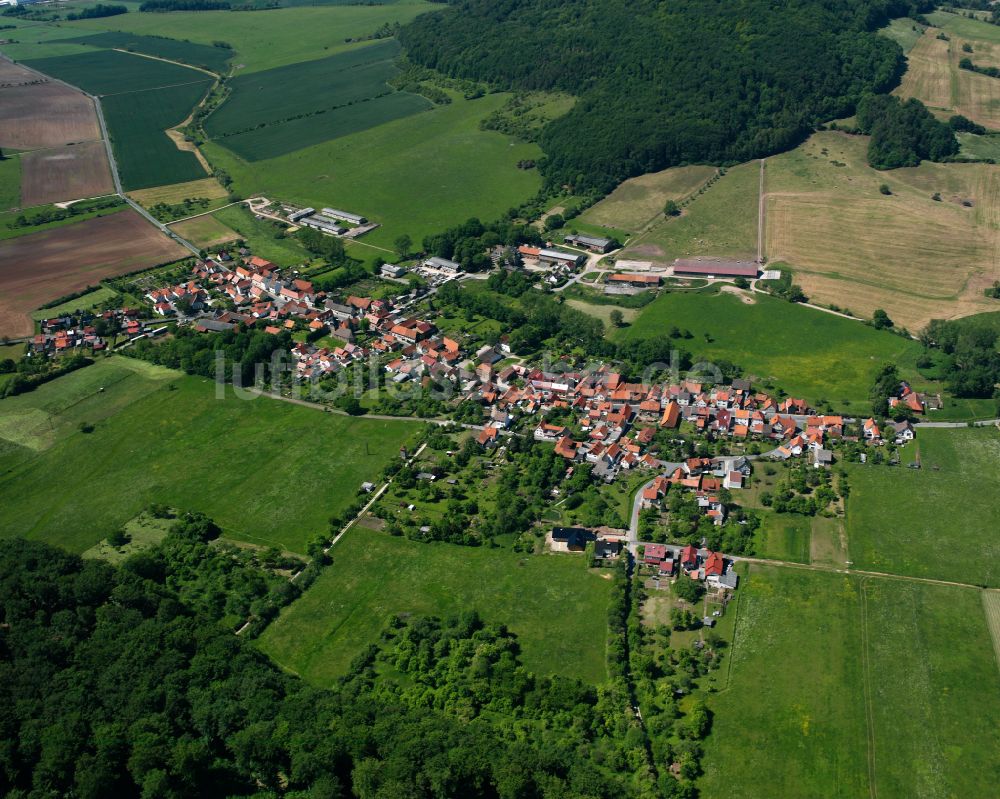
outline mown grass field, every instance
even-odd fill
[[[311,256],[294,237],[275,238],[277,231],[266,221],[257,220],[244,205],[235,205],[218,210],[211,215],[214,219],[252,243],[254,254],[271,261],[280,266],[298,266],[311,261]]]
[[[210,136],[219,137],[253,128],[261,124],[274,124],[299,116],[343,106],[389,92],[386,82],[396,72],[392,62],[399,55],[400,47],[396,39],[387,39],[325,58],[237,76],[229,82],[230,96],[206,121],[205,126]]]
[[[629,179],[616,188],[612,193],[584,212],[579,219],[586,223],[623,230],[633,233],[663,214],[665,203],[669,200],[680,202],[695,193],[717,170],[713,166],[688,166],[674,168]],[[569,224],[576,225],[578,220],[574,220]]]
[[[207,248],[237,240],[241,236],[211,215],[206,215],[171,224],[170,228],[179,235],[193,243],[200,248]]]
[[[129,192],[129,196],[137,202],[148,208],[158,203],[175,204],[181,203],[186,199],[204,198],[211,200],[224,200],[228,195],[224,187],[212,176],[191,181],[150,188]]]
[[[1000,129],[1000,83],[994,78],[959,68],[960,61],[966,56],[979,66],[1000,66],[1000,34],[992,24],[939,11],[927,16],[934,27],[928,28],[908,52],[908,69],[896,93],[904,97],[915,97],[943,116],[960,113],[994,130]],[[948,40],[936,38],[943,30]],[[970,45],[972,52],[964,50],[964,45]]]
[[[762,524],[755,537],[755,545],[754,554],[758,557],[786,561],[810,563],[812,521],[810,517],[793,514],[779,514],[765,510],[757,510],[758,514],[762,517]],[[737,494],[737,502],[741,498]]]
[[[420,14],[440,7],[422,0],[407,0],[403,2],[380,5],[352,5],[285,8],[255,13],[236,13],[222,11],[173,12],[169,14],[135,13],[63,24],[62,29],[85,31],[102,30],[125,31],[130,33],[165,36],[207,45],[217,40],[231,43],[235,52],[231,63],[237,75],[324,57],[357,47],[357,41],[369,36],[385,24],[405,24]]]
[[[992,744],[1000,717],[1000,695],[989,635],[977,591],[876,580],[862,582],[858,578],[753,565],[742,586],[729,685],[709,701],[715,714],[712,734],[707,740],[701,791],[705,797],[824,797],[902,799],[915,796],[939,798],[989,795],[1000,757]]]
[[[932,318],[950,318],[993,308],[982,291],[1000,276],[1000,167],[984,164],[937,164],[926,162],[918,167],[879,172],[866,165],[867,138],[826,131],[815,135],[798,148],[767,160],[765,252],[770,260],[786,262],[792,265],[795,280],[815,302],[835,304],[865,318],[881,307],[898,323],[916,331]],[[879,193],[881,183],[890,185],[891,197]]]
[[[920,429],[916,441],[906,446],[902,458],[905,465],[919,454],[922,469],[849,465],[851,492],[847,507],[848,534],[851,559],[857,568],[995,586],[1000,586],[1000,542],[996,534],[1000,524],[1000,436],[994,428],[971,429]]]
[[[356,526],[330,551],[334,561],[303,596],[286,609],[260,638],[260,647],[278,663],[316,685],[329,685],[369,643],[374,643],[388,620],[397,613],[446,614],[476,609],[488,621],[507,624],[518,637],[526,667],[538,673],[556,673],[593,682],[606,680],[605,654],[610,581],[586,569],[584,558],[570,555],[523,555],[503,549],[476,548],[437,543],[425,544]]]
[[[675,218],[663,218],[647,232],[633,239],[620,257],[667,263],[681,257],[702,255],[753,259],[756,255],[759,184],[759,162],[749,162],[729,169],[716,183],[684,209],[683,215]]]
[[[541,185],[537,171],[517,169],[517,161],[540,158],[540,149],[498,133],[478,129],[480,120],[505,103],[508,96],[499,93],[468,101],[455,94],[453,103],[266,161],[246,162],[216,142],[208,142],[204,149],[210,161],[227,171],[235,180],[234,190],[248,196],[254,192],[313,207],[335,206],[363,214],[384,226],[365,236],[364,242],[391,248],[396,237],[406,232],[415,243],[474,215],[486,220],[496,218],[533,195]]]
[[[813,402],[825,400],[838,409],[863,413],[869,408],[868,393],[876,371],[886,361],[898,364],[903,374],[920,383],[914,364],[921,350],[919,343],[845,319],[759,294],[752,295],[753,304],[746,304],[741,298],[709,289],[666,293],[644,308],[630,326],[614,333],[616,338],[631,339],[663,336],[674,326],[693,333],[693,339],[677,339],[677,346],[702,359],[722,359],[738,364],[748,373]]]
[[[126,50],[186,64],[220,74],[227,70],[232,51],[224,48],[178,40],[161,35],[149,36],[113,31],[99,33],[88,33],[81,36],[63,40],[70,43],[79,43],[91,47]]]
[[[102,286],[81,296],[49,308],[39,309],[31,314],[33,319],[38,320],[56,317],[61,314],[93,309],[103,302],[118,296],[118,291]]]
[[[122,184],[126,191],[161,186],[168,183],[192,181],[204,178],[206,172],[193,152],[180,150],[164,131],[184,121],[209,88],[209,82],[201,82],[107,96],[101,101],[115,152]]]
[[[3,535],[41,539],[77,551],[85,551],[153,502],[207,513],[219,523],[228,537],[302,553],[311,537],[326,530],[328,518],[352,500],[362,481],[373,479],[420,427],[407,422],[364,420],[332,415],[267,398],[240,400],[231,395],[217,400],[213,382],[134,361],[113,357],[44,385],[30,393],[0,401],[0,529]],[[83,420],[96,426],[88,435],[77,428]]]

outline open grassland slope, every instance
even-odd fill
[[[1000,587],[1000,541],[996,533],[1000,526],[1000,433],[992,428],[950,430],[920,429],[916,441],[906,446],[902,456],[904,464],[919,457],[920,469],[854,465],[849,467],[851,492],[846,511],[851,561],[859,568]]]
[[[27,315],[44,303],[96,284],[103,278],[126,273],[179,259],[188,254],[187,250],[163,234],[132,210],[128,209],[43,232],[0,241],[0,335],[29,335],[34,329]]]
[[[674,168],[629,179],[620,185],[609,195],[583,213],[580,218],[585,223],[627,231],[633,234],[662,215],[667,201],[681,202],[696,192],[717,170],[713,166],[688,166]]]
[[[895,93],[903,97],[915,97],[943,116],[959,113],[991,129],[1000,130],[1000,80],[959,68],[962,58],[968,58],[979,66],[1000,67],[1000,33],[995,25],[946,13],[938,12],[929,16],[935,27],[928,28],[908,52],[908,69]]]
[[[1000,167],[982,164],[937,164],[926,162],[919,167],[880,172],[868,167],[866,159],[867,138],[829,132],[816,134],[796,150],[768,159],[765,179],[766,209],[765,251],[770,260],[790,263],[796,280],[813,301],[835,304],[864,317],[883,307],[897,323],[916,331],[932,318],[952,318],[995,308],[996,302],[986,299],[982,290],[1000,278]],[[878,187],[887,182],[892,194],[883,196]]]
[[[676,258],[702,255],[753,259],[756,255],[759,184],[759,163],[749,162],[732,168],[686,208],[680,217],[664,217],[645,233],[631,240],[622,257],[649,260],[668,265]]]
[[[317,685],[328,685],[347,672],[351,660],[377,639],[389,619],[395,614],[427,614],[442,615],[476,609],[489,622],[505,623],[517,635],[526,667],[540,674],[559,674],[598,683],[606,678],[605,654],[610,581],[587,569],[583,558],[570,555],[523,555],[503,549],[463,547],[444,543],[421,543],[356,526],[330,551],[334,561],[302,597],[285,610],[260,639],[261,648],[281,665]]]
[[[678,347],[694,353],[698,358],[727,360],[738,365],[761,381],[778,385],[794,396],[801,396],[813,402],[826,400],[840,410],[868,411],[868,394],[876,371],[885,361],[899,364],[902,373],[917,379],[915,363],[921,349],[918,343],[845,319],[760,294],[739,296],[710,289],[665,293],[641,310],[637,319],[628,327],[614,333],[618,338],[633,339],[665,336],[673,327],[691,332],[692,339],[677,339]]]
[[[406,422],[365,420],[332,415],[267,398],[219,398],[211,381],[113,357],[53,381],[30,393],[0,401],[0,441],[7,451],[0,455],[0,528],[6,536],[23,535],[83,552],[153,502],[204,512],[216,519],[227,536],[302,553],[309,539],[327,529],[327,520],[351,501],[364,480],[373,480],[419,426]],[[89,435],[77,429],[81,420],[96,425]]]
[[[1000,717],[1000,695],[987,627],[977,591],[753,566],[742,588],[728,685],[711,701],[715,721],[704,759],[703,795],[777,798],[810,796],[897,799],[988,795],[1000,760],[993,742]]]
[[[211,161],[234,177],[234,190],[246,196],[257,193],[313,207],[334,206],[360,213],[384,226],[364,238],[371,243],[391,248],[396,237],[406,232],[415,243],[474,215],[485,220],[496,218],[533,195],[541,185],[537,171],[517,169],[517,162],[541,157],[539,148],[496,132],[479,130],[479,121],[506,102],[508,95],[493,94],[471,101],[455,96],[453,103],[269,160],[246,162],[215,142],[206,143],[205,151]]]

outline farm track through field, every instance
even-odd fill
[[[1000,590],[984,590],[982,594],[982,599],[984,611],[992,640],[998,669],[1000,669]]]
[[[876,772],[875,727],[873,701],[868,623],[868,607],[866,587],[867,578],[862,578],[859,585],[861,621],[860,625],[861,639],[862,671],[863,691],[865,708],[869,789],[871,799],[877,799]]]
[[[206,74],[218,79],[220,75],[202,67],[197,66],[159,56],[134,51],[124,50],[120,48],[110,48],[116,51],[138,56],[175,65],[192,69]]]

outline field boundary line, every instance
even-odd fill
[[[210,75],[217,79],[221,76],[207,69],[182,62],[150,54],[127,50],[122,48],[110,48],[115,51],[172,64],[198,71]]]
[[[766,159],[762,158],[760,160],[759,186],[758,209],[757,261],[758,265],[763,262],[763,258],[765,227],[765,210],[766,206],[765,191],[765,165]]]
[[[995,657],[998,670],[1000,670],[1000,590],[996,589],[987,589],[982,591],[982,602],[987,624],[993,644]]]
[[[862,678],[865,710],[869,788],[871,799],[877,799],[875,751],[875,733],[872,691],[870,673],[871,669],[870,660],[868,625],[868,611],[866,583],[869,578],[863,577],[859,582],[861,623],[860,627],[862,656]]]
[[[190,85],[208,83],[210,79],[206,77],[202,79],[145,88],[113,93],[98,95],[102,98],[122,96],[133,94],[155,91],[163,89],[171,88]]]

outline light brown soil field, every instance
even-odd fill
[[[900,85],[894,93],[902,97],[914,97],[919,99],[932,109],[951,109],[955,106],[952,94],[952,68],[950,63],[949,50],[950,42],[936,39],[937,29],[929,29],[907,54],[908,66]]]
[[[114,193],[114,186],[104,144],[101,140],[51,149],[34,151],[21,157],[21,207],[30,207],[42,204],[101,196]]]
[[[95,109],[91,100],[85,94],[53,81],[37,83],[40,79],[37,73],[0,59],[0,146],[24,150],[46,148],[99,139],[100,133]]]
[[[1000,167],[986,164],[923,164],[919,167],[879,172],[866,165],[867,138],[829,132],[817,134],[794,151],[768,159],[765,193],[767,205],[765,251],[769,260],[790,263],[797,281],[815,302],[836,304],[864,317],[883,307],[896,322],[915,332],[933,318],[954,318],[997,308],[996,303],[983,296],[983,289],[1000,277]],[[880,195],[879,184],[888,183],[893,195]]]
[[[131,209],[36,234],[0,241],[0,334],[13,337],[32,334],[33,328],[29,313],[44,303],[94,284],[107,277],[134,271],[183,258],[189,251],[167,237]]]
[[[175,204],[180,203],[189,198],[204,198],[212,200],[226,198],[228,194],[225,188],[213,177],[208,177],[203,179],[164,186],[133,191],[128,193],[131,198],[143,206],[148,208],[158,203]]]
[[[240,238],[240,235],[209,214],[170,225],[171,229],[179,235],[201,248],[207,248],[234,241]]]

